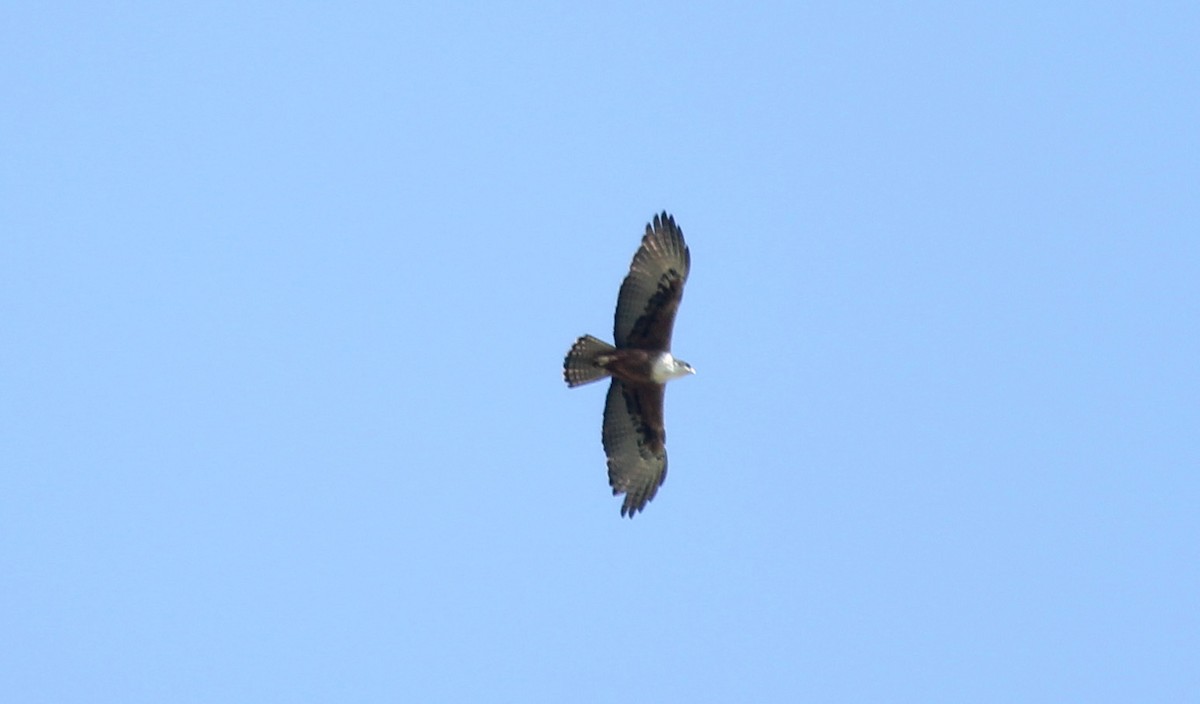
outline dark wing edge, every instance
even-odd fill
[[[675,318],[690,269],[690,253],[682,233],[671,215],[665,212],[654,216],[653,222],[647,225],[642,242],[631,263],[629,272],[622,284],[619,294],[614,323],[614,341],[617,347],[662,350],[669,350]]]
[[[663,421],[663,403],[665,386],[661,385],[633,385],[614,378],[610,386],[605,405],[602,439],[607,458],[609,480],[614,495],[626,494],[620,514],[631,518],[652,500],[665,479],[667,471],[667,459]]]

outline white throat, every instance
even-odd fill
[[[655,383],[665,383],[670,380],[694,373],[690,366],[675,359],[670,352],[662,352],[654,361],[651,370],[651,377]]]

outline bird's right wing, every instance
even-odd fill
[[[661,216],[655,215],[653,222],[647,226],[642,242],[631,263],[630,270],[620,289],[614,323],[614,342],[617,347],[659,350],[669,350],[674,322],[690,267],[690,252],[679,229],[671,216],[664,212]]]

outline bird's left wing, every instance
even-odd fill
[[[663,418],[664,385],[634,385],[614,378],[607,395],[602,434],[603,444],[608,460],[609,481],[615,495],[625,493],[621,514],[631,517],[653,499],[667,472],[667,459]]]

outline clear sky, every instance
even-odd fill
[[[5,702],[1166,702],[1200,700],[1200,12],[1195,3],[423,3],[131,3],[10,3],[0,15],[0,683]],[[624,521],[607,485],[600,433],[603,387],[565,388],[561,357],[580,333],[610,337],[616,292],[648,219],[662,209],[674,214],[692,247],[693,269],[676,327],[674,351],[699,369],[666,394],[670,477],[643,515]]]

